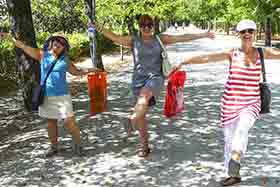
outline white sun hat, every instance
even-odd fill
[[[239,32],[243,30],[250,29],[256,30],[257,26],[256,28],[256,23],[254,21],[246,19],[247,20],[241,20],[237,25],[236,30]]]

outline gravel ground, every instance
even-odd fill
[[[104,58],[104,62],[110,71],[108,75],[109,80],[108,111],[93,118],[88,115],[88,105],[89,101],[85,79],[68,77],[70,82],[73,95],[73,102],[77,120],[81,128],[84,148],[84,154],[81,158],[71,153],[71,138],[66,134],[61,121],[59,125],[60,143],[61,151],[58,156],[48,159],[43,156],[49,144],[48,143],[46,129],[46,121],[33,114],[23,113],[17,101],[18,96],[0,99],[1,111],[0,128],[0,186],[10,187],[14,186],[67,187],[74,186],[82,187],[86,186],[99,187],[205,187],[219,187],[219,182],[225,175],[223,168],[223,139],[222,132],[219,126],[219,102],[226,76],[228,64],[224,63],[219,63],[203,65],[189,65],[185,67],[188,74],[188,79],[185,85],[185,111],[175,119],[166,120],[162,114],[165,92],[164,90],[156,106],[150,111],[148,119],[152,153],[147,159],[140,159],[135,154],[138,139],[136,135],[127,139],[123,126],[129,113],[131,95],[129,88],[132,70],[131,57],[126,56],[126,62],[119,63],[118,56],[109,56]],[[272,112],[259,119],[250,133],[248,152],[242,163],[241,175],[243,176],[243,181],[238,187],[280,187],[280,181],[280,142],[279,138],[280,131],[279,114],[280,108],[279,81],[276,77],[279,73],[279,61],[272,61],[267,63],[268,79],[271,83],[273,95]],[[168,48],[171,61],[176,63],[182,60],[185,56],[204,51],[210,52],[238,45],[231,37],[223,38],[217,35],[217,39],[213,41],[206,39],[188,43],[172,45]],[[79,66],[84,67],[90,66],[90,61],[86,60]],[[9,105],[4,108],[8,98]]]

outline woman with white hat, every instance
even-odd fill
[[[221,182],[223,186],[229,186],[241,182],[240,172],[240,162],[246,151],[248,140],[248,133],[250,129],[254,124],[259,115],[261,107],[259,82],[260,83],[262,75],[262,69],[260,55],[257,49],[253,45],[255,38],[256,25],[254,21],[250,20],[243,20],[238,23],[236,30],[239,32],[239,36],[241,40],[241,47],[236,49],[232,49],[228,51],[201,55],[186,58],[177,68],[179,69],[183,64],[199,64],[211,62],[220,62],[226,60],[230,63],[228,80],[226,82],[223,96],[221,100],[221,127],[223,128],[225,145],[224,148],[225,166],[229,176]],[[263,48],[264,59],[280,59],[280,50],[272,48]]]

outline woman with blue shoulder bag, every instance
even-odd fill
[[[44,87],[44,101],[39,107],[39,116],[47,119],[48,127],[48,137],[51,144],[50,148],[46,153],[46,157],[50,157],[57,154],[59,150],[58,147],[58,130],[57,126],[58,120],[63,119],[65,129],[71,134],[74,141],[74,152],[80,156],[81,146],[80,130],[76,123],[73,110],[71,97],[66,79],[66,72],[73,74],[71,75],[81,76],[93,71],[97,71],[97,68],[83,69],[78,69],[69,59],[68,53],[70,48],[70,46],[66,38],[63,36],[57,35],[59,36],[51,36],[44,44],[43,49],[36,48],[26,45],[21,41],[13,38],[13,40],[16,46],[24,51],[28,55],[41,63],[40,69],[41,71],[41,83]],[[0,33],[0,38],[9,37],[9,34],[5,33]]]

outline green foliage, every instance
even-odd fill
[[[85,19],[85,12],[84,2],[80,0],[79,1],[75,0],[32,0],[32,6],[34,25],[36,30],[38,31],[51,32],[49,33],[57,32],[61,31],[71,33],[71,32],[85,30],[85,25],[83,19]]]
[[[16,75],[16,69],[15,60],[16,58],[13,44],[11,41],[5,40],[0,42],[0,87],[2,91],[8,89],[8,86],[6,85],[2,86],[2,84],[9,82],[14,82]]]
[[[124,34],[128,33],[127,24],[127,20],[132,17],[135,18],[140,14],[146,13],[163,21],[183,21],[187,22],[190,21],[195,24],[201,25],[217,21],[225,24],[229,26],[233,26],[241,19],[247,18],[256,20],[258,22],[264,24],[267,16],[272,17],[274,27],[279,27],[280,15],[280,10],[276,11],[280,6],[280,0],[171,0],[141,0],[96,0],[96,11],[97,21],[101,23],[105,22],[108,25],[116,32],[120,34]],[[34,24],[37,31],[49,32],[50,33],[61,31],[68,33],[85,31],[88,18],[86,14],[85,5],[85,0],[32,0],[32,5]]]
[[[86,56],[90,56],[89,47],[89,41],[88,36],[84,33],[74,33],[70,34],[65,35],[68,40],[71,47],[69,52],[69,56],[71,60],[76,60],[82,57]],[[15,63],[15,54],[14,45],[11,41],[7,40],[4,40],[4,41],[0,43],[0,74],[7,73],[9,73],[5,71],[8,70],[15,71],[16,64]],[[99,44],[98,51],[98,52],[103,53],[107,52],[111,50],[116,47],[111,41],[105,38],[101,35],[98,35],[97,39]],[[37,47],[42,48],[44,43],[51,35],[50,33],[44,32],[40,32],[36,34]],[[4,63],[5,63],[7,68],[2,68]]]
[[[88,38],[85,34],[73,33],[71,34],[66,35],[67,38],[71,47],[69,53],[70,59],[74,60],[80,57],[80,56],[84,56],[87,52],[89,47],[89,42]]]
[[[11,41],[7,40],[2,40],[4,41],[0,42],[0,62],[3,63],[1,64],[6,63],[6,65],[10,67],[10,65],[14,66],[15,59],[15,55],[13,43]],[[2,71],[1,73],[3,73]]]

